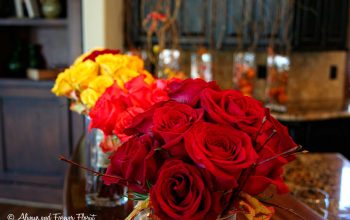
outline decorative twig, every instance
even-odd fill
[[[68,159],[61,155],[59,158],[60,160],[71,164],[87,171],[92,173],[97,176],[101,176],[110,178],[119,180],[123,181],[127,181],[122,178],[117,176],[112,175],[104,174],[101,173],[86,167],[79,164],[73,161]]]
[[[278,158],[279,157],[288,157],[297,153],[304,153],[308,152],[301,149],[304,148],[300,145],[297,146],[281,153],[277,154],[272,157],[266,159],[260,162],[258,162],[256,166],[259,166],[270,161]]]

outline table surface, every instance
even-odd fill
[[[276,119],[284,121],[290,121],[297,122],[310,121],[331,120],[335,119],[350,118],[350,100],[337,100],[327,101],[317,100],[319,101],[314,101],[295,103],[290,103],[286,106],[287,110],[286,112],[276,112],[272,111],[272,114]]]
[[[296,160],[286,166],[284,177],[292,192],[296,192],[307,189],[308,191],[316,189],[326,193],[328,197],[327,201],[328,203],[327,215],[328,219],[350,219],[350,163],[343,155],[336,153],[308,153],[299,155]]]
[[[65,179],[64,194],[64,202],[63,207],[65,216],[76,216],[77,214],[84,213],[84,215],[92,214],[96,215],[95,219],[111,219],[115,220],[120,219],[124,219],[128,214],[132,208],[132,202],[130,201],[127,205],[114,208],[95,208],[86,206],[85,201],[85,171],[74,166],[69,166]],[[322,219],[321,216],[304,204],[300,202],[294,197],[289,194],[283,195],[274,195],[272,199],[268,201],[271,203],[278,204],[279,206],[294,210],[298,215],[303,216],[304,219],[313,220]],[[275,220],[291,220],[300,219],[299,217],[286,210],[279,208],[275,208],[276,212],[272,219]],[[83,149],[80,145],[73,154],[72,160],[81,164],[84,153],[82,151]],[[290,174],[293,171],[289,170]]]

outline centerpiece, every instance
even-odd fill
[[[294,159],[294,155],[302,149],[290,137],[286,128],[271,116],[270,112],[258,101],[235,90],[223,90],[214,82],[207,82],[201,79],[172,80],[156,80],[144,69],[142,60],[136,57],[124,55],[115,50],[101,49],[84,54],[76,60],[74,64],[58,76],[53,92],[58,95],[64,95],[72,100],[72,109],[87,116],[90,120],[89,131],[99,130],[103,140],[97,144],[97,152],[105,152],[103,168],[98,157],[89,169],[94,174],[86,177],[102,179],[112,190],[115,185],[129,191],[127,195],[138,203],[127,219],[148,218],[159,219],[232,219],[238,215],[243,215],[248,219],[270,219],[275,209],[258,196],[272,184],[277,193],[288,193],[288,188],[282,179],[283,165]],[[123,191],[119,199],[126,199]]]
[[[278,193],[288,192],[288,188],[282,179],[283,165],[292,160],[301,147],[297,146],[289,135],[287,129],[271,116],[269,111],[258,101],[235,90],[221,90],[215,82],[206,82],[200,79],[189,79],[181,81],[177,80],[169,81],[162,90],[162,97],[155,94],[143,98],[161,100],[141,110],[123,108],[125,111],[117,111],[121,106],[125,106],[125,97],[118,95],[113,99],[100,98],[90,112],[91,128],[99,128],[107,135],[115,134],[123,142],[115,148],[110,158],[110,163],[103,177],[105,184],[115,184],[128,187],[131,198],[140,202],[127,219],[134,219],[141,216],[154,219],[224,219],[241,214],[250,219],[270,219],[274,212],[274,208],[265,206],[256,196],[272,184]],[[123,113],[129,115],[123,120],[116,120]]]

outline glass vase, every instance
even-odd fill
[[[86,182],[85,189],[86,187],[85,201],[88,206],[115,207],[123,205],[128,202],[127,192],[127,188],[117,185],[106,185],[104,184],[101,176],[97,176],[90,172],[86,172]],[[104,135],[102,131],[98,129],[93,129],[89,131],[88,127],[90,120],[87,116],[86,118],[85,144],[86,156],[86,165],[88,168],[103,174],[106,173],[107,168],[109,164],[109,153],[103,152],[100,146],[101,142],[103,141]]]
[[[287,102],[288,98],[287,93],[288,82],[290,67],[290,57],[281,55],[276,55],[270,52],[267,58],[267,79],[265,93],[265,102],[267,107],[273,111],[282,112],[287,112]]]
[[[180,70],[180,52],[179,50],[171,49],[165,49],[160,52],[157,65],[157,77],[161,79],[167,79],[177,75]]]
[[[233,76],[233,85],[234,89],[241,91],[243,95],[250,96],[254,96],[254,86],[256,78],[256,73],[255,54],[250,52],[241,52],[234,55]]]
[[[212,67],[212,61],[211,54],[207,53],[208,52],[200,53],[196,52],[198,53],[192,53],[191,56],[191,78],[199,78],[204,80],[208,82],[213,80]]]

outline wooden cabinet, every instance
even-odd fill
[[[284,25],[278,25],[278,27],[273,29],[275,20],[281,24],[285,15],[284,13],[287,8],[289,0],[264,0],[260,1],[248,0],[237,0],[233,1],[227,0],[218,1],[210,0],[192,0],[190,1],[182,1],[176,23],[176,27],[178,31],[178,40],[182,48],[195,48],[199,46],[205,46],[220,49],[233,49],[238,47],[242,49],[246,49],[254,44],[254,47],[266,48],[272,36],[275,44],[281,45]],[[126,47],[135,47],[145,46],[147,41],[146,37],[146,33],[142,25],[143,19],[146,18],[147,14],[156,8],[157,1],[147,1],[147,4],[142,4],[143,1],[125,1],[126,9]],[[157,42],[156,36],[152,38],[153,43]],[[168,36],[170,40],[174,36],[170,33]]]
[[[252,0],[243,0],[231,1],[228,0],[224,1],[216,1],[216,21],[215,25],[216,37],[216,48],[219,49],[223,48],[256,49],[266,49],[272,38],[274,46],[281,47],[283,44],[283,31],[290,25],[287,21],[289,14],[289,0],[262,0],[258,1]]]
[[[342,50],[347,49],[347,33],[349,4],[348,0],[339,0],[335,1],[331,0],[296,0],[295,5],[294,38],[294,50]]]
[[[218,1],[210,0],[199,1],[195,0],[181,2],[181,8],[177,20],[178,36],[181,47],[186,49],[202,45],[217,49],[265,49],[270,44],[272,38],[274,47],[278,49],[286,48],[287,44],[292,44],[294,50],[342,50],[347,48],[347,33],[349,4],[348,0],[261,0],[257,1],[251,0],[222,0]],[[142,20],[153,8],[157,1],[147,1],[147,4],[140,4],[145,1],[138,0],[136,1],[125,1],[126,7],[126,35],[127,43],[126,47],[135,46],[137,47],[146,45],[146,34],[142,27]],[[155,37],[151,40],[155,43],[157,41]]]
[[[15,51],[18,46],[26,47],[30,44],[37,44],[41,46],[41,52],[45,59],[48,68],[64,67],[70,65],[77,56],[82,53],[81,18],[81,1],[79,0],[70,1],[66,0],[62,0],[63,11],[61,17],[53,19],[37,18],[33,19],[27,18],[16,18],[12,17],[4,18],[0,18],[0,39],[1,43],[0,60],[0,77],[19,77],[8,74],[8,69],[9,63]],[[27,58],[28,60],[28,54],[23,53],[21,59],[24,64]],[[20,76],[25,78],[25,73],[21,73]]]
[[[60,204],[62,200],[62,194],[64,175],[67,166],[64,162],[57,160],[60,155],[69,156],[77,142],[83,131],[81,118],[79,123],[79,116],[69,110],[69,104],[66,98],[59,98],[50,92],[54,82],[39,82],[27,80],[0,80],[0,197],[40,202]]]
[[[0,39],[2,44],[0,52],[0,109],[0,198],[4,198],[56,204],[60,205],[62,201],[62,195],[64,175],[67,165],[57,159],[61,155],[69,156],[84,130],[82,117],[70,111],[68,99],[55,97],[51,92],[54,83],[50,81],[32,81],[24,79],[9,79],[16,76],[7,74],[9,60],[18,42],[38,44],[42,45],[42,53],[46,60],[48,68],[61,67],[70,65],[75,58],[82,53],[81,20],[81,0],[61,0],[64,11],[60,18],[50,19],[41,18],[33,19],[25,18],[21,19],[15,18],[0,18]],[[25,78],[25,71],[20,75]]]

